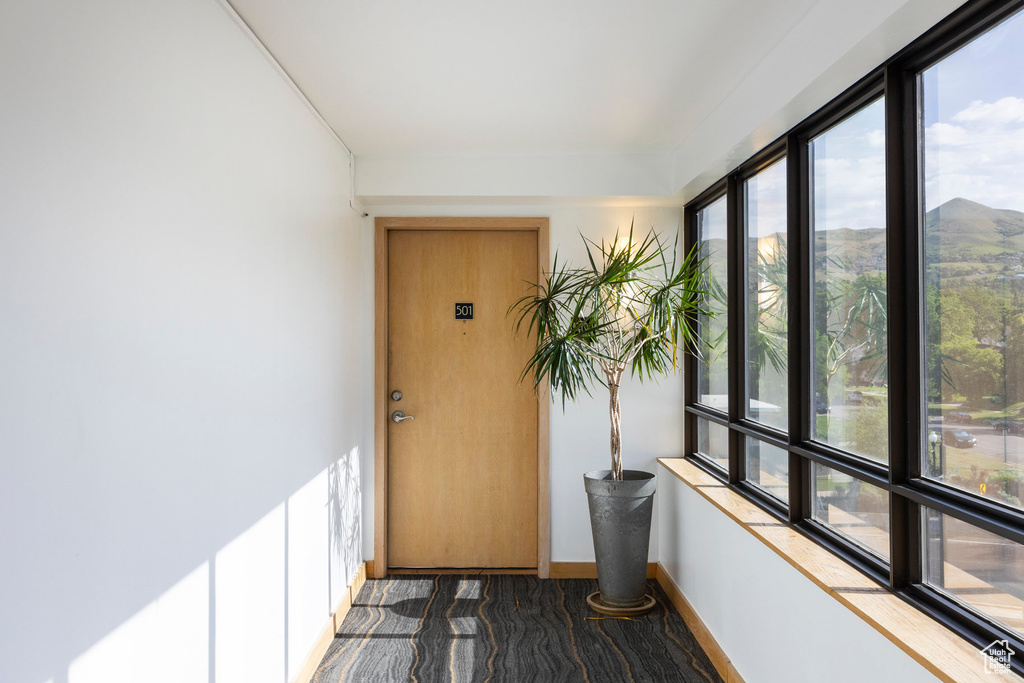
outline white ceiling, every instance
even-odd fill
[[[551,196],[673,196],[682,202],[835,96],[965,0],[489,0],[220,0],[230,3],[357,157],[356,194],[383,203],[389,198]]]
[[[815,4],[815,0],[525,0],[507,2],[476,0],[403,1],[303,0],[233,0],[232,4],[356,154],[501,153],[635,151],[671,148],[685,138]]]

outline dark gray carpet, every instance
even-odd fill
[[[312,680],[316,683],[359,682],[385,683],[414,681],[418,683],[566,683],[721,682],[720,677],[658,585],[650,581],[650,589],[659,603],[651,613],[628,620],[598,617],[586,604],[585,597],[596,589],[596,580],[542,580],[526,575],[421,575],[367,581]]]

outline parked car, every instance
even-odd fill
[[[992,428],[997,431],[1011,431],[1013,427],[1011,420],[1007,419],[999,419],[991,422]]]
[[[951,423],[967,424],[971,424],[973,420],[971,415],[969,413],[962,411],[952,411],[944,415],[944,420]]]
[[[977,440],[975,436],[964,430],[946,430],[943,434],[943,439],[946,445],[961,448],[969,448],[973,447],[977,444]]]
[[[846,393],[846,403],[849,405],[862,405],[864,401],[864,396],[863,392],[856,390],[848,390]]]

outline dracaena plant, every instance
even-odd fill
[[[696,348],[695,321],[699,315],[712,315],[708,307],[710,285],[706,259],[696,248],[680,259],[677,240],[667,248],[654,230],[635,242],[632,224],[627,238],[598,243],[583,237],[589,263],[580,269],[560,261],[556,252],[552,271],[508,309],[518,333],[525,325],[529,334],[535,334],[536,347],[523,372],[523,378],[532,377],[536,389],[547,379],[554,397],[561,395],[564,410],[565,400],[574,401],[584,392],[590,396],[594,385],[602,385],[609,390],[611,469],[613,479],[622,480],[620,382],[627,369],[642,382],[677,371],[685,348]]]

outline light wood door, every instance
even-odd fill
[[[525,335],[515,336],[506,311],[537,277],[537,232],[477,231],[391,230],[388,236],[388,562],[391,567],[537,567],[537,401],[530,382],[518,382],[532,345]],[[456,320],[456,304],[473,303],[473,320]],[[398,423],[390,419],[396,409],[415,418]],[[400,402],[389,398],[395,389],[403,393]]]

